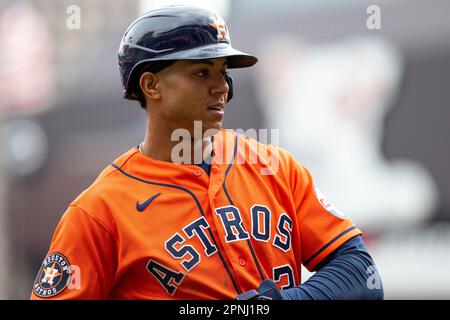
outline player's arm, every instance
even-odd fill
[[[367,251],[361,236],[356,236],[346,242],[327,257],[315,269],[316,273],[305,282],[299,286],[281,291],[276,286],[271,280],[264,281],[258,289],[251,292],[254,294],[245,293],[237,297],[237,299],[246,299],[303,300],[381,300],[384,296],[384,292],[381,280],[374,262],[372,258]]]
[[[112,287],[116,266],[115,242],[111,233],[101,222],[77,206],[71,204],[59,223],[52,240],[49,251],[36,277],[31,294],[31,299],[106,299]]]
[[[330,255],[316,267],[317,272],[303,284],[297,287],[283,291],[282,295],[285,299],[304,300],[340,300],[347,299],[382,300],[384,296],[384,292],[380,276],[373,260],[369,253],[368,253],[361,236],[356,236],[345,243]]]

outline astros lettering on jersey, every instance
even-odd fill
[[[232,299],[242,292],[257,288],[263,279],[272,278],[281,290],[301,284],[301,264],[311,270],[329,254],[349,239],[362,233],[348,218],[332,207],[315,187],[307,169],[296,161],[290,153],[278,147],[259,143],[252,139],[229,130],[222,130],[215,135],[212,167],[209,177],[199,166],[159,161],[143,155],[137,148],[133,148],[118,158],[100,174],[93,184],[72,202],[63,216],[53,237],[48,254],[36,279],[31,298],[37,299]],[[262,167],[270,161],[270,155],[277,152],[280,166],[271,174],[261,174]],[[255,163],[249,161],[248,149],[259,148],[258,155],[261,159]]]

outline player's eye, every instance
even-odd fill
[[[195,74],[201,77],[206,77],[208,75],[208,71],[207,70],[203,70],[198,72]]]
[[[195,73],[195,74],[200,77],[204,78],[210,75],[210,71],[208,70],[202,70]],[[223,70],[219,72],[221,73],[223,77],[225,77],[229,75],[229,72],[227,70]]]

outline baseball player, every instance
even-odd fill
[[[221,128],[227,101],[232,98],[233,84],[227,69],[250,67],[257,62],[257,57],[233,49],[225,21],[215,12],[192,6],[168,6],[150,12],[133,22],[123,36],[119,50],[119,63],[125,98],[139,101],[146,114],[147,126],[143,142],[120,156],[101,172],[97,179],[69,205],[55,232],[48,252],[35,279],[31,299],[383,299],[383,289],[373,261],[362,242],[360,230],[344,215],[331,205],[315,186],[310,172],[287,151],[273,145],[268,145]],[[182,152],[174,152],[180,142],[171,140],[173,133],[180,129],[194,137],[184,141]],[[301,265],[316,273],[307,281],[301,284]],[[201,138],[195,136],[195,121],[202,122]],[[194,156],[200,149],[201,161],[184,161]],[[182,162],[174,154],[182,155]]]

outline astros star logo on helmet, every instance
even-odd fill
[[[213,27],[217,30],[217,42],[219,42],[223,39],[227,40],[227,42],[230,42],[230,39],[227,26],[222,18],[213,17],[209,18],[214,22],[208,24]]]

